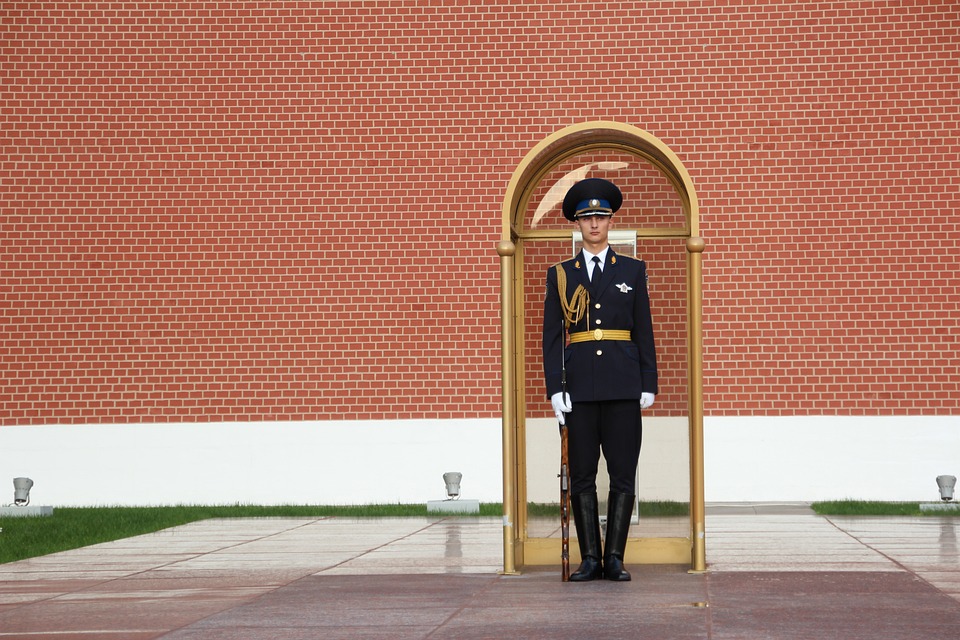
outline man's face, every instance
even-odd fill
[[[608,234],[612,225],[611,216],[605,215],[595,215],[591,216],[579,218],[575,221],[582,233],[584,243],[589,247],[595,247],[599,246],[602,249],[608,243]]]

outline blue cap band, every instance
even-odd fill
[[[599,212],[608,214],[612,214],[612,208],[610,204],[607,200],[593,198],[584,200],[578,203],[575,208],[575,215],[579,215],[588,212]]]

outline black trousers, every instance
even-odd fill
[[[636,495],[635,483],[642,438],[641,412],[638,400],[611,401],[573,403],[573,410],[567,416],[571,491],[573,495],[597,491],[596,480],[601,449],[606,462],[610,480],[610,491],[630,495]]]

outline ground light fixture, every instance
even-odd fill
[[[20,507],[26,506],[30,503],[29,493],[34,484],[32,479],[25,477],[17,477],[13,479],[14,489],[14,505]]]
[[[454,500],[460,498],[460,484],[462,477],[462,473],[458,472],[447,472],[443,474],[443,479],[446,486],[446,492],[449,499]]]
[[[939,475],[936,479],[942,501],[949,501],[953,500],[954,494],[954,490],[956,483],[956,477],[952,475]]]
[[[427,500],[427,513],[458,514],[480,514],[480,503],[478,499],[460,499],[461,491],[460,485],[463,473],[457,472],[445,472],[443,476],[447,498],[443,500]]]
[[[34,481],[26,477],[13,477],[14,490],[14,499],[13,503],[0,506],[0,517],[21,518],[25,517],[46,516],[52,515],[53,511],[53,507],[49,506],[30,506],[30,492],[34,485]]]

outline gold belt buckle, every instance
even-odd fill
[[[594,330],[593,335],[595,340],[600,342],[603,338],[603,333],[602,329],[598,328]]]

